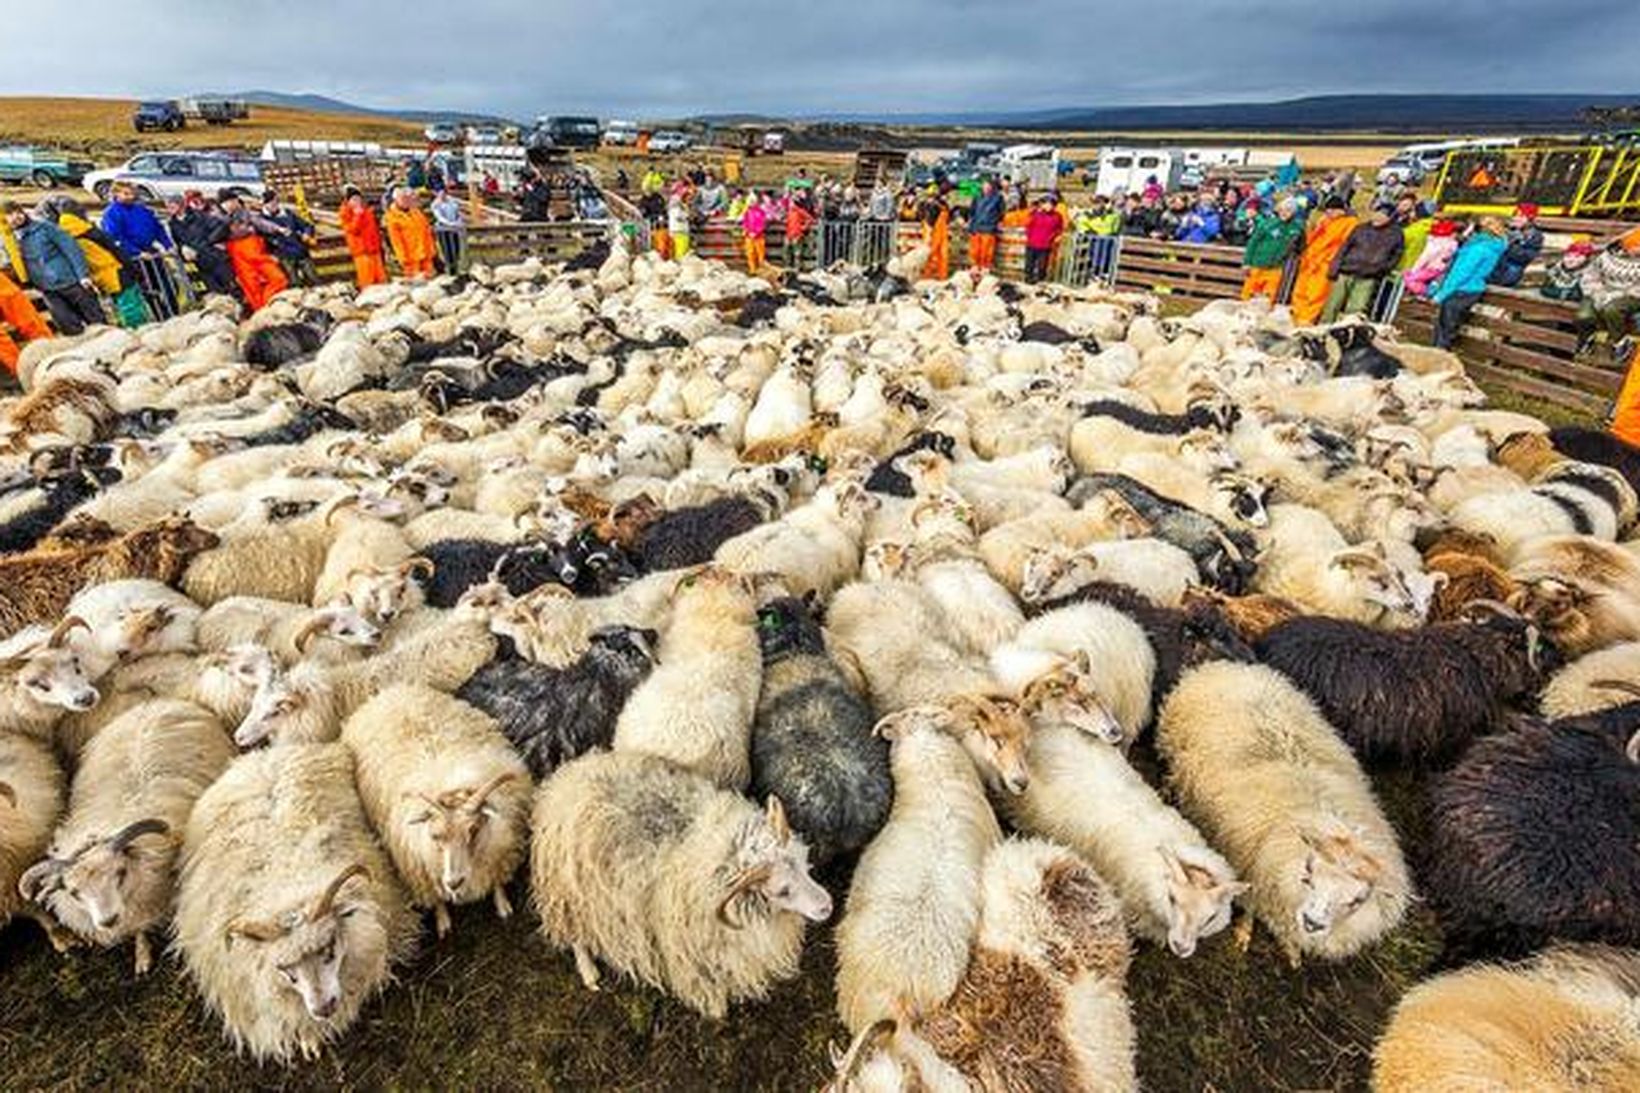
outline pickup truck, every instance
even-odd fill
[[[71,159],[65,154],[22,146],[0,147],[0,182],[31,185],[38,188],[78,185],[87,173],[94,170],[94,164],[87,161]]]
[[[133,124],[136,132],[145,132],[151,130],[176,131],[185,128],[185,118],[180,104],[174,101],[146,101],[138,103],[133,116]]]

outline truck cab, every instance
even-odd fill
[[[185,127],[185,120],[180,104],[174,101],[164,101],[156,100],[139,102],[133,114],[133,124],[136,132],[159,131],[177,131]]]

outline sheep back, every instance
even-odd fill
[[[0,927],[24,906],[17,885],[24,871],[36,862],[45,851],[65,800],[65,776],[48,743],[20,733],[0,733],[0,782],[11,788],[11,798],[0,797]]]

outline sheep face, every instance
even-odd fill
[[[157,604],[149,606],[125,610],[119,617],[110,634],[99,635],[107,651],[123,661],[157,653],[175,651],[192,645],[188,634],[174,632],[171,625],[178,620],[175,608],[168,604]]]
[[[972,508],[954,491],[946,490],[914,506],[911,516],[911,521],[919,543],[930,543],[948,541],[960,544],[972,544],[976,538],[976,522]]]
[[[1030,724],[1019,704],[1010,699],[986,695],[956,697],[948,704],[952,717],[950,730],[957,737],[987,783],[993,790],[1002,789],[1016,796],[1028,789],[1030,777],[1027,755],[1029,748]]]
[[[1230,924],[1233,899],[1247,890],[1249,885],[1222,874],[1222,865],[1207,858],[1190,846],[1157,848],[1166,862],[1168,873],[1168,921],[1167,942],[1171,951],[1182,959],[1191,956],[1200,940],[1218,933]]]
[[[357,913],[358,907],[339,893],[354,876],[369,876],[361,864],[344,869],[309,906],[290,909],[269,921],[239,919],[229,925],[227,939],[230,946],[244,940],[259,947],[258,962],[277,992],[297,994],[309,1016],[318,1021],[339,1020],[358,1005],[369,985],[378,980],[385,969],[386,936],[379,924]]]
[[[500,817],[500,811],[488,800],[496,789],[519,776],[507,770],[480,786],[451,789],[435,797],[412,794],[419,806],[404,822],[421,833],[413,838],[425,860],[439,862],[440,887],[445,898],[453,902],[465,902],[484,894],[468,886],[474,875],[485,872],[482,866],[491,856],[511,849],[511,836],[492,822]]]
[[[1095,556],[1066,550],[1036,550],[1027,557],[1023,570],[1020,592],[1021,599],[1028,604],[1035,604],[1069,594],[1097,579],[1098,560]]]
[[[862,579],[873,582],[899,578],[907,572],[911,564],[911,549],[906,543],[885,540],[874,543],[867,547],[862,560],[861,573]]]
[[[167,903],[172,857],[168,824],[155,818],[131,823],[113,835],[83,845],[66,859],[50,857],[32,867],[19,881],[20,890],[30,899],[40,903],[62,924],[76,934],[107,945],[146,927]]]
[[[385,627],[406,611],[422,606],[424,599],[420,584],[414,579],[417,572],[431,578],[434,567],[426,558],[413,558],[395,567],[368,567],[355,570],[348,575],[340,602],[350,606],[364,619],[378,627]]]
[[[312,637],[325,636],[352,647],[372,647],[381,639],[381,631],[354,606],[344,600],[318,609],[293,642],[299,650],[304,650]]]
[[[100,696],[88,675],[79,653],[69,644],[68,637],[73,629],[84,628],[86,624],[76,617],[70,617],[59,624],[45,641],[34,648],[0,662],[0,672],[13,671],[13,685],[40,706],[54,706],[73,711],[86,711],[97,705]]]
[[[1125,738],[1123,727],[1089,682],[1091,667],[1087,651],[1079,651],[1073,660],[1063,661],[1031,682],[1024,690],[1020,705],[1026,716],[1068,725],[1112,745],[1121,745]]]
[[[1300,833],[1307,848],[1301,881],[1301,899],[1296,914],[1300,936],[1318,940],[1368,902],[1383,871],[1383,865],[1361,845],[1359,833],[1340,824],[1320,833]]]
[[[1197,470],[1208,474],[1235,469],[1238,461],[1226,445],[1222,434],[1212,429],[1192,429],[1178,440],[1178,454],[1182,461]]]
[[[273,675],[258,687],[245,717],[234,733],[234,742],[242,749],[252,748],[270,740],[280,743],[311,742],[335,738],[336,727],[331,721],[329,688],[318,677],[299,671]]]
[[[793,834],[778,798],[770,796],[764,816],[741,832],[736,849],[735,871],[729,879],[727,892],[718,909],[718,919],[730,927],[739,925],[737,914],[740,904],[761,902],[774,912],[795,914],[811,922],[824,922],[832,913],[832,899],[828,891],[810,877],[809,850],[805,843]]]
[[[1386,560],[1381,544],[1370,548],[1351,548],[1335,553],[1329,561],[1329,567],[1353,585],[1355,594],[1361,599],[1376,606],[1386,615],[1420,617],[1417,597],[1408,587],[1403,574]]]
[[[1218,507],[1232,518],[1234,522],[1248,527],[1259,528],[1268,526],[1269,518],[1265,507],[1272,486],[1267,482],[1227,471],[1214,474],[1209,481],[1219,503]]]

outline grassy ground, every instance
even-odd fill
[[[742,1005],[723,1023],[710,1023],[651,990],[622,985],[593,994],[582,989],[566,956],[551,951],[534,933],[528,911],[503,924],[482,908],[458,913],[452,938],[429,946],[351,1032],[315,1064],[283,1069],[236,1059],[175,961],[165,961],[143,982],[131,978],[128,951],[54,956],[33,924],[15,924],[0,935],[0,1068],[6,1089],[94,1089],[116,1084],[175,1089],[584,1088],[635,1090],[811,1090],[826,1076],[826,1043],[844,1036],[833,1015],[831,930],[812,934],[800,976],[762,1003]],[[1221,934],[1186,962],[1148,945],[1139,953],[1129,987],[1140,1035],[1139,1070],[1150,1091],[1253,1090],[1356,1090],[1364,1087],[1371,1046],[1394,1000],[1425,973],[1439,951],[1439,931],[1421,910],[1387,942],[1349,963],[1291,968],[1263,930],[1243,955]],[[1386,804],[1408,837],[1416,837],[1422,800],[1420,789],[1404,776],[1379,781]],[[835,893],[846,892],[846,874],[823,877]]]

